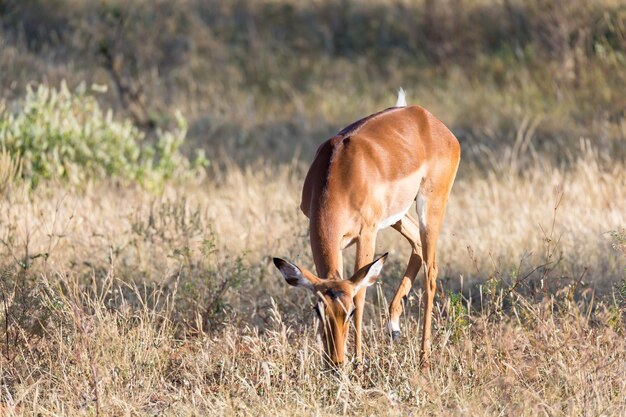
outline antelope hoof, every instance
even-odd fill
[[[368,364],[366,360],[364,359],[359,359],[361,360],[357,360],[353,361],[352,365],[354,370],[357,371],[361,371],[368,368]]]
[[[400,336],[401,332],[398,324],[393,322],[389,320],[386,325],[386,334],[390,336],[391,336],[392,341],[396,341]]]

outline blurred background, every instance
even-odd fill
[[[245,165],[259,159],[280,162],[300,159],[309,163],[318,144],[352,121],[393,104],[398,87],[406,89],[409,103],[425,106],[451,128],[463,144],[464,160],[461,169],[482,168],[488,155],[493,162],[517,141],[525,142],[525,148],[559,162],[568,161],[579,149],[580,137],[587,138],[604,153],[622,161],[626,152],[626,3],[621,0],[363,0],[318,0],[312,1],[278,0],[83,1],[75,0],[1,0],[0,5],[0,96],[7,103],[24,96],[26,85],[41,83],[56,87],[65,79],[71,91],[80,84],[107,86],[106,91],[95,94],[98,102],[147,132],[173,125],[175,110],[180,110],[189,124],[184,150],[190,155],[197,147],[205,150],[209,160],[218,164],[226,158]]]

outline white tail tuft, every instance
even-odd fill
[[[398,92],[398,95],[395,107],[405,107],[407,106],[406,99],[405,90],[404,92],[403,88],[400,88]]]

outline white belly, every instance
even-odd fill
[[[386,201],[385,217],[379,221],[378,230],[386,228],[393,225],[402,219],[412,206],[418,193],[425,171],[426,167],[422,166],[418,171],[392,185],[388,185],[382,190],[383,201]]]
[[[379,230],[389,227],[393,225],[403,218],[407,212],[408,212],[412,205],[412,201],[407,208],[406,206],[406,209],[399,213],[395,214],[383,219],[379,222],[378,229]]]

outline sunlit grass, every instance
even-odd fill
[[[99,414],[103,415],[136,414],[321,414],[521,414],[576,415],[582,413],[616,415],[624,412],[624,300],[619,288],[624,285],[625,259],[608,232],[624,225],[625,178],[622,164],[606,164],[590,149],[566,171],[546,163],[524,171],[490,171],[483,177],[459,177],[452,193],[439,246],[440,281],[435,307],[433,361],[430,371],[419,371],[418,351],[421,284],[417,281],[401,321],[404,337],[394,345],[382,331],[388,304],[404,267],[410,248],[395,231],[384,231],[378,242],[378,252],[391,251],[379,285],[369,292],[366,311],[365,366],[355,369],[351,363],[338,374],[326,368],[316,338],[308,293],[288,288],[268,260],[277,254],[311,267],[306,218],[298,210],[302,169],[291,165],[276,169],[263,164],[243,171],[234,165],[198,183],[167,187],[162,197],[135,188],[116,188],[98,182],[77,191],[49,184],[32,193],[20,186],[3,200],[1,213],[3,320],[9,320],[1,338],[4,407],[6,415]]]

